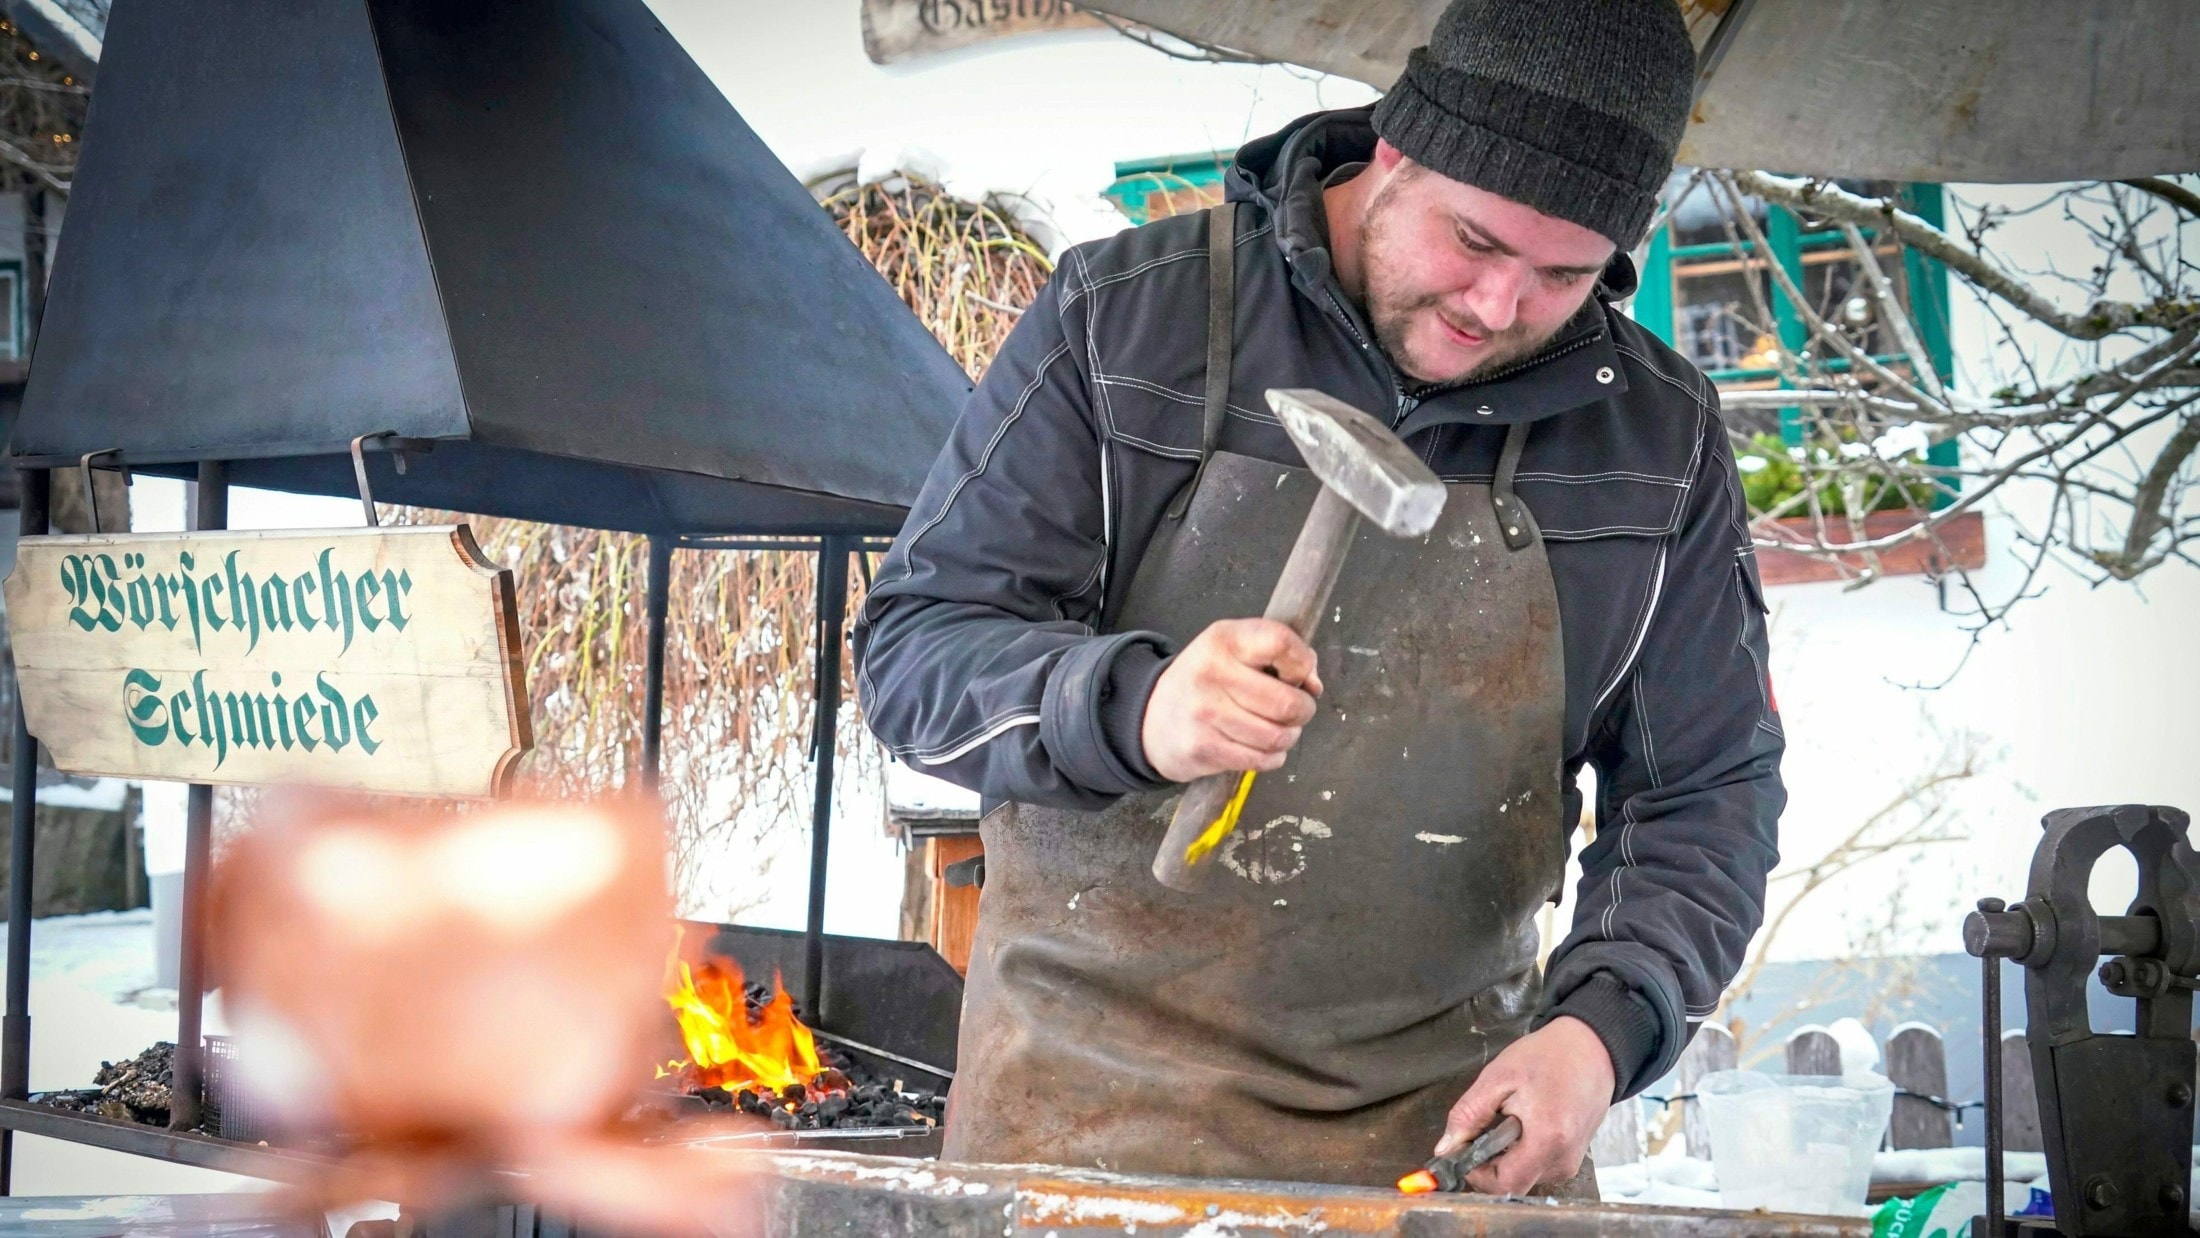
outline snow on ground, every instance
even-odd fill
[[[1599,1191],[1607,1201],[1690,1207],[1722,1207],[1714,1162],[1688,1156],[1677,1140],[1641,1163],[1596,1167]],[[1872,1182],[1910,1184],[1984,1180],[1985,1161],[1982,1147],[1881,1151],[1874,1156]],[[2015,1185],[2044,1179],[2047,1170],[2042,1153],[2008,1152],[2004,1156],[2005,1180]]]
[[[123,809],[129,784],[120,778],[94,778],[81,785],[75,782],[65,782],[39,786],[35,801],[42,806],[114,812]],[[12,787],[0,787],[0,804],[12,804]]]
[[[29,1086],[35,1091],[88,1086],[102,1061],[131,1057],[156,1041],[176,1039],[173,992],[147,990],[153,970],[152,917],[148,910],[42,919],[33,923],[30,995],[32,1042]],[[32,1136],[16,1136],[13,1191],[19,1195],[63,1195],[193,1193],[267,1189],[268,1184],[256,1180]],[[208,1004],[207,1031],[221,1032],[219,1001]]]
[[[1607,1201],[1678,1207],[1721,1207],[1716,1175],[1711,1162],[1685,1156],[1677,1140],[1660,1153],[1634,1164],[1595,1167],[1599,1193]]]
[[[1876,1182],[1915,1183],[1920,1182],[1983,1181],[1986,1175],[1985,1149],[1981,1147],[1942,1148],[1881,1151],[1875,1157],[1871,1179]],[[2004,1179],[2015,1182],[2029,1182],[2046,1177],[2045,1153],[2009,1151],[2003,1154]]]

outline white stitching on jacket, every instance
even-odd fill
[[[1651,620],[1662,592],[1668,547],[1661,545],[1653,565],[1652,585],[1647,594],[1632,642],[1615,670],[1612,680],[1592,698],[1589,714],[1593,716],[1604,704],[1630,671],[1646,639]]]
[[[1072,295],[1072,300],[1114,283],[1126,281],[1160,266],[1187,258],[1204,256],[1208,249],[1204,243],[1196,248],[1173,252],[1155,257],[1123,271],[1093,280],[1088,277],[1085,286]],[[1238,234],[1234,244],[1240,246],[1272,231],[1273,223],[1264,223],[1259,228]],[[1073,248],[1070,252],[1078,254],[1079,266],[1084,266],[1084,259],[1079,249]]]
[[[1709,401],[1700,388],[1686,384],[1666,373],[1647,357],[1627,347],[1615,338],[1612,343],[1613,349],[1634,360],[1656,377],[1689,395],[1701,409],[1708,407]]]
[[[1621,874],[1629,864],[1625,851],[1627,837],[1626,832],[1634,824],[1632,796],[1622,800],[1621,821],[1618,832],[1620,836],[1616,844],[1621,851],[1621,864],[1613,869],[1609,877],[1608,884],[1611,900],[1600,918],[1600,933],[1607,940],[1612,940],[1612,919],[1620,901],[1619,880]]]
[[[976,464],[957,481],[932,517],[911,535],[901,549],[903,568],[901,575],[888,580],[883,576],[871,589],[913,577],[917,547],[922,538],[945,519],[954,502],[969,483],[984,473],[994,453],[1012,425],[1019,420],[1033,395],[1043,386],[1047,372],[1055,362],[1067,356],[1069,346],[1066,339],[1043,358],[1026,387],[987,443]],[[864,695],[875,698],[876,686],[866,659],[858,672]]]
[[[1190,448],[1180,448],[1154,442],[1118,431],[1114,436],[1117,441],[1169,459],[1196,461],[1202,456],[1199,450]]]
[[[1071,590],[1054,598],[1051,604],[1057,619],[1067,622],[1078,622],[1082,626],[1091,626],[1069,618],[1064,605],[1068,600],[1081,596],[1101,580],[1108,561],[1105,550],[1083,580]]]
[[[1652,537],[1666,536],[1673,531],[1670,526],[1637,526],[1615,525],[1578,530],[1565,529],[1545,531],[1545,540],[1563,542],[1583,541],[1606,535],[1638,535]]]
[[[1193,396],[1151,381],[1127,375],[1095,373],[1095,381],[1104,385],[1119,385],[1141,390],[1196,408],[1205,406],[1203,397]],[[1280,425],[1280,420],[1273,415],[1231,404],[1225,404],[1229,413],[1252,420]]]
[[[1042,717],[1037,711],[1008,716],[960,744],[946,749],[936,749],[920,752],[910,749],[894,749],[895,755],[916,763],[935,766],[949,764],[1008,731],[1022,727],[1038,725]]]
[[[1585,484],[1608,480],[1618,480],[1685,488],[1691,483],[1685,478],[1672,478],[1623,470],[1608,470],[1592,474],[1562,474],[1547,472],[1515,472],[1516,480],[1530,480],[1561,484]]]
[[[1068,354],[1068,344],[1066,340],[1044,358],[1026,387],[987,443],[976,465],[957,481],[932,517],[909,538],[904,548],[904,571],[892,581],[881,580],[878,584],[896,583],[913,576],[915,551],[920,540],[942,521],[966,485],[984,473],[995,451],[1012,425],[1020,418],[1032,397],[1044,383],[1046,374],[1053,364]]]
[[[1515,473],[1516,479],[1546,484],[1571,485],[1588,485],[1614,481],[1642,485],[1655,485],[1686,488],[1687,482],[1643,476],[1627,476],[1608,472],[1597,474],[1575,476],[1546,473]],[[1439,473],[1440,480],[1452,484],[1463,483],[1482,484],[1494,481],[1494,473]]]
[[[1736,573],[1734,587],[1741,613],[1737,636],[1737,645],[1747,653],[1758,678],[1758,689],[1764,706],[1756,725],[1784,741],[1784,732],[1770,721],[1772,714],[1769,690],[1769,673],[1765,664],[1759,660],[1756,651],[1748,642],[1748,627],[1754,604],[1748,595],[1743,575],[1748,569],[1742,558],[1746,551],[1738,551],[1734,563]]]
[[[1099,462],[1099,479],[1103,519],[1099,607],[1104,614],[1109,583],[1106,568],[1112,556],[1114,526],[1113,522],[1111,472],[1107,441],[1115,435],[1111,395],[1104,384],[1096,384],[1094,390],[1102,428],[1102,441],[1096,445]],[[1101,371],[1097,348],[1097,324],[1093,315],[1093,306],[1088,303],[1085,330],[1088,371],[1096,377]],[[1088,265],[1082,250],[1072,249],[1077,270],[1088,293],[1093,286]]]

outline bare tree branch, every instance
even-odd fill
[[[2136,304],[2100,301],[2078,315],[2066,312],[2031,287],[1916,215],[1896,207],[1892,202],[1861,197],[1830,183],[1775,176],[1760,172],[1737,172],[1732,179],[1741,189],[1771,202],[1816,214],[1834,222],[1889,228],[1902,243],[1937,261],[2037,320],[2074,339],[2095,340],[2134,326],[2176,327],[2200,312],[2193,304]]]
[[[1265,65],[1279,63],[1273,60],[1203,42],[1180,35],[1164,32],[1086,7],[1085,12],[1097,18],[1120,35],[1153,50],[1175,59],[1197,62]],[[1182,44],[1183,48],[1174,47],[1171,43]]]
[[[2127,178],[2122,183],[2152,195],[2181,209],[2191,216],[2200,217],[2200,195],[2168,179],[2156,177]]]
[[[1882,555],[1904,546],[1932,546],[1946,605],[1975,640],[2045,588],[2058,565],[2092,584],[2135,580],[2162,564],[2200,562],[2200,514],[2185,509],[2200,490],[2200,265],[2185,256],[2200,244],[2200,218],[2164,206],[2148,186],[2101,183],[2049,188],[2037,204],[1970,207],[1953,198],[1949,228],[1935,228],[1894,206],[1841,188],[1756,173],[1707,170],[1690,179],[1688,191],[1708,195],[1744,275],[1725,305],[1699,306],[1754,340],[1754,361],[1782,377],[1781,389],[1721,392],[1737,457],[1761,481],[1746,477],[1752,538],[1759,547],[1803,554],[1832,567],[1854,589],[1883,575]],[[1890,243],[1943,263],[1999,335],[1993,350],[1941,376],[1925,353],[1924,333],[1886,256]],[[1763,213],[1769,203],[1839,227],[1845,248],[1812,251],[1807,280],[1773,256]],[[1996,553],[2008,567],[1988,590],[1949,548],[1948,527],[1988,510],[2004,514],[2009,542]],[[1999,246],[2001,225],[2022,216],[2055,224],[2062,238],[2051,251]],[[2014,487],[2046,508],[2044,522],[2017,523],[2000,500]],[[2084,315],[2066,313],[2045,290],[2059,283],[2074,287],[2093,304]],[[2151,300],[2112,302],[2109,291],[2137,280]],[[1762,413],[1783,412],[1781,439],[1764,434]],[[1927,458],[1926,450],[1950,442],[1958,452]],[[2019,376],[1997,387],[1995,370]],[[1801,338],[1779,325],[1800,320]],[[1865,523],[1876,512],[1899,520]]]
[[[1982,765],[1980,746],[1975,736],[1963,735],[1935,768],[1909,783],[1809,865],[1774,874],[1770,885],[1795,885],[1780,908],[1753,938],[1747,959],[1723,995],[1713,1019],[1726,1019],[1733,1005],[1747,996],[1753,989],[1771,953],[1794,913],[1820,889],[1871,860],[1931,845],[1962,841],[1965,837],[1940,825],[1950,813],[1944,798],[1947,788],[1978,776]]]
[[[1908,313],[1898,300],[1869,243],[1855,223],[1842,223],[1842,229],[1855,261],[1870,285],[1882,317],[1889,323],[1903,351],[1912,361],[1911,370],[1924,393],[1935,400],[1945,400],[1946,395]]]
[[[60,179],[53,168],[38,160],[4,137],[0,137],[0,160],[16,166],[30,173],[56,191],[66,194],[70,192],[71,182]]]
[[[2177,477],[2200,443],[2200,417],[2187,417],[2159,454],[2131,498],[2133,510],[2120,556],[2096,555],[2096,561],[2119,579],[2129,579],[2161,561],[2159,556],[2149,557],[2148,551],[2157,536],[2170,526],[2172,515],[2163,506]]]
[[[1768,262],[1767,268],[1790,304],[1804,319],[1815,339],[1832,347],[1852,364],[1922,405],[1933,405],[1936,401],[1907,378],[1892,371],[1850,341],[1812,308],[1802,290],[1779,262]],[[1750,213],[1739,208],[1742,175],[1730,174],[1719,178],[1736,201],[1735,218],[1759,253],[1770,253],[1769,241]]]

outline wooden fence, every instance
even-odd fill
[[[1958,1106],[1975,1111],[1975,1099],[1949,1096],[1945,1045],[1939,1031],[1918,1022],[1897,1026],[1882,1048],[1881,1072],[1897,1087],[1887,1144],[1894,1149],[1953,1147]],[[1633,1098],[1611,1107],[1591,1146],[1591,1156],[1599,1166],[1639,1162],[1645,1155],[1644,1105],[1662,1102],[1681,1109],[1681,1133],[1688,1155],[1709,1160],[1711,1152],[1708,1126],[1694,1092],[1705,1075],[1737,1067],[1736,1043],[1729,1028],[1706,1022],[1677,1063],[1677,1094],[1669,1098]],[[2000,1045],[2005,1103],[2001,1126],[2008,1151],[2041,1151],[2043,1146],[2031,1062],[2020,1030],[2004,1032]],[[1839,1044],[1826,1028],[1811,1025],[1792,1032],[1784,1046],[1785,1070],[1791,1074],[1834,1075],[1843,1074]]]

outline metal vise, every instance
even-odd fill
[[[2042,1133],[2055,1209],[2054,1230],[2069,1236],[2187,1237],[2197,1049],[2192,1037],[2193,995],[2200,982],[2200,860],[2187,836],[2188,814],[2170,807],[2125,805],[2060,810],[2047,814],[2023,901],[2006,907],[1997,899],[1982,900],[1963,926],[1966,951],[1984,960],[1988,1086],[1988,1224],[1979,1232],[1999,1238],[2012,1232],[2000,1217],[1999,959],[2011,959],[2026,968],[2026,1041],[2033,1063]],[[2098,915],[2089,899],[2089,877],[2099,857],[2120,845],[2138,862],[2137,895],[2124,916]],[[2095,1033],[2088,1014],[2087,981],[2095,967],[2108,992],[2137,1002],[2133,1034]]]

